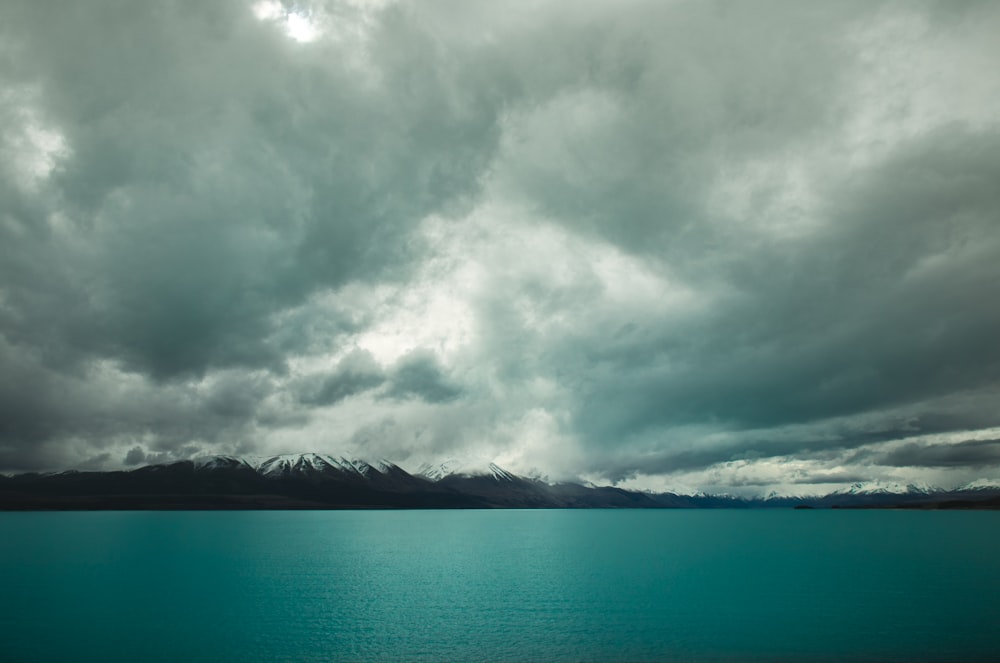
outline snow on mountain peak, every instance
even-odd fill
[[[351,474],[367,477],[373,472],[381,474],[385,474],[392,469],[393,465],[387,461],[380,461],[373,465],[361,459],[313,453],[286,454],[265,458],[256,463],[256,468],[259,473],[267,477],[285,476],[299,474],[320,474],[333,472]]]
[[[492,462],[482,459],[450,459],[438,465],[423,464],[416,473],[432,481],[439,481],[449,476],[472,477],[477,477],[481,476],[490,477],[497,481],[513,481],[515,476]]]
[[[856,482],[848,487],[837,492],[834,494],[859,495],[878,495],[901,494],[927,494],[935,491],[935,489],[924,484],[915,484],[913,483],[905,484],[898,482],[888,482],[877,480],[872,481]]]
[[[395,463],[383,458],[374,462],[371,466],[379,472],[383,474],[387,474],[392,471],[400,469]]]
[[[195,458],[193,461],[196,469],[229,469],[239,467],[245,467],[249,469],[256,469],[254,465],[250,464],[247,460],[239,457],[227,455],[209,455]]]
[[[983,490],[1000,489],[1000,480],[994,479],[981,478],[971,482],[959,488],[958,490],[965,491]]]

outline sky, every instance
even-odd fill
[[[345,0],[335,2],[7,0],[0,5],[0,472],[125,468],[214,454],[260,455],[306,452],[389,459],[408,469],[451,459],[487,459],[520,474],[653,490],[815,495],[859,481],[957,486],[1000,478],[1000,6],[991,2],[552,1],[540,2]]]

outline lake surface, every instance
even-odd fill
[[[1000,512],[608,510],[501,511],[0,513],[0,659],[7,661],[950,661],[996,660],[1000,647]]]

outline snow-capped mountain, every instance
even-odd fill
[[[971,482],[957,489],[961,491],[989,491],[1000,490],[1000,480],[983,478]]]
[[[424,464],[418,469],[417,474],[435,482],[440,481],[448,477],[489,477],[497,481],[512,482],[518,477],[489,461],[479,459],[471,460],[465,460],[451,459],[438,465]]]
[[[287,454],[257,459],[254,467],[260,474],[266,477],[313,476],[334,473],[338,473],[368,478],[376,474],[385,475],[398,468],[388,461],[382,460],[372,463],[360,459],[313,453]]]
[[[193,460],[194,466],[196,470],[215,470],[245,468],[251,470],[256,471],[256,467],[246,459],[238,457],[226,455],[199,456]]]
[[[613,487],[568,482],[556,483],[516,475],[487,460],[452,460],[436,465],[423,465],[414,476],[386,459],[374,462],[357,458],[317,453],[306,453],[261,457],[213,456],[142,467],[128,471],[92,472],[80,471],[0,476],[0,509],[337,509],[370,508],[787,508],[1000,508],[1000,484],[982,479],[955,490],[941,490],[919,485],[876,481],[857,483],[836,492],[811,498],[771,496],[763,498],[637,492]]]
[[[941,490],[924,484],[905,484],[898,482],[887,482],[876,480],[874,481],[856,482],[844,489],[835,492],[834,495],[850,495],[854,496],[869,495],[927,495]]]
[[[369,462],[361,459],[314,453],[240,457],[225,455],[204,456],[193,459],[195,471],[248,470],[267,478],[312,477],[327,475],[342,475],[360,478],[371,478],[403,472],[399,467],[387,460],[382,459],[374,462]]]

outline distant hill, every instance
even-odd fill
[[[311,453],[255,458],[215,456],[144,467],[130,471],[34,473],[0,477],[0,510],[307,509],[593,508],[903,508],[926,509],[1000,509],[1000,486],[974,485],[953,492],[910,486],[854,485],[850,489],[815,498],[776,497],[752,499],[723,496],[650,493],[568,482],[556,483],[515,475],[492,463],[477,465],[454,463],[425,468],[413,475],[388,460],[375,461]]]

